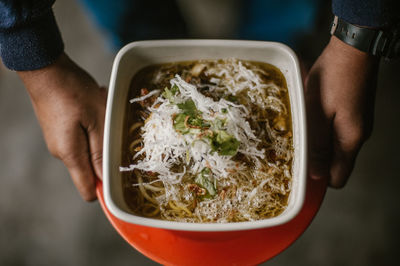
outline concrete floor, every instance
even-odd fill
[[[51,157],[47,150],[27,94],[15,73],[1,68],[0,73],[0,257],[0,265],[157,265],[131,247],[119,236],[106,219],[98,203],[87,204],[80,199],[62,163]],[[399,63],[382,63],[376,102],[376,120],[373,135],[363,148],[358,158],[356,168],[347,186],[341,190],[329,189],[320,211],[310,227],[299,240],[283,253],[270,261],[265,265],[353,265],[396,265],[398,251],[396,245],[400,232],[400,207],[397,193],[400,186],[399,144],[396,140],[400,133],[399,116],[400,82]],[[66,45],[67,53],[94,76],[102,84],[107,85],[110,73],[113,56],[106,48],[104,39],[77,4],[69,1],[58,1],[54,7]]]

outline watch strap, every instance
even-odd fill
[[[364,52],[377,56],[382,56],[390,59],[392,58],[396,58],[400,56],[400,40],[397,28],[392,31],[386,31],[379,29],[375,29],[360,27],[349,23],[335,16],[332,24],[331,31],[331,35],[335,36],[344,42]]]

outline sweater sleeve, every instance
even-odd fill
[[[335,15],[344,20],[352,24],[363,26],[378,28],[386,27],[390,26],[399,21],[400,12],[399,7],[398,0],[332,0],[332,10]]]
[[[40,69],[54,62],[64,50],[64,45],[52,10],[52,6],[55,0],[0,0],[0,55],[5,66],[12,70],[22,71]]]

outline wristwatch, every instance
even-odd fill
[[[377,56],[381,56],[389,59],[400,58],[400,32],[399,27],[391,29],[373,29],[360,27],[349,23],[335,16],[332,25],[330,33],[346,43],[364,52]]]

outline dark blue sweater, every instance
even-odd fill
[[[52,6],[55,0],[0,0],[0,55],[4,63],[9,69],[16,70],[32,70],[41,68],[50,64],[63,52],[64,46],[52,10]],[[400,13],[396,7],[396,0],[332,0],[332,8],[334,14],[347,21],[354,24],[375,27],[385,27],[392,24],[397,20]]]
[[[16,70],[31,70],[38,69],[53,63],[58,56],[63,52],[64,45],[52,11],[52,6],[55,0],[0,0],[0,55],[4,63],[9,69]]]

